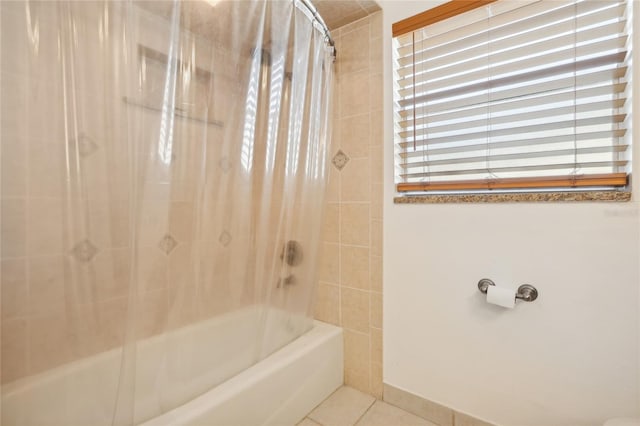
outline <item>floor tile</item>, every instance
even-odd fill
[[[356,426],[435,426],[435,424],[416,416],[401,409],[381,401],[376,401],[375,403],[356,424]]]
[[[454,424],[457,426],[493,426],[492,424],[475,418],[459,412],[454,412],[455,419]]]
[[[312,411],[308,416],[312,420],[326,426],[353,426],[375,401],[375,398],[352,388],[343,386],[337,390],[321,404]]]
[[[320,424],[314,421],[307,417],[304,419],[295,426],[321,426]]]
[[[390,404],[441,426],[453,426],[453,410],[444,406],[440,405],[417,396],[401,389],[385,384],[384,385],[384,401]]]

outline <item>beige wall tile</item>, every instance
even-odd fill
[[[62,197],[66,189],[66,166],[65,145],[60,143],[53,143],[49,141],[40,141],[33,139],[29,141],[28,157],[29,161],[28,192],[30,197]],[[68,176],[71,180],[74,176]]]
[[[65,257],[59,255],[54,256],[47,256],[33,257],[28,260],[30,313],[33,315],[41,315],[64,311],[66,305],[65,300]],[[87,286],[91,283],[83,283]]]
[[[76,358],[96,354],[123,344],[127,318],[127,298],[120,298],[103,302],[80,305],[68,311],[66,315],[70,318],[67,324],[69,328],[68,333],[73,344],[73,357]]]
[[[350,160],[341,173],[341,193],[340,198],[342,202],[359,201],[370,201],[370,183],[369,158],[358,158]]]
[[[136,317],[136,334],[138,338],[142,338],[157,334],[163,331],[167,325],[168,311],[168,293],[166,289],[161,289],[150,291],[140,295],[137,308]]]
[[[1,328],[1,359],[0,357],[1,382],[6,383],[26,375],[28,366],[27,361],[28,348],[27,347],[27,320],[23,318],[21,319],[3,320]]]
[[[340,284],[344,286],[356,288],[364,290],[368,290],[370,286],[369,271],[369,249],[360,247],[346,246],[341,246],[341,256],[340,260],[341,268],[341,273]]]
[[[322,243],[322,252],[320,258],[320,268],[319,276],[321,281],[337,284],[339,283],[339,253],[340,253],[338,244],[328,243]]]
[[[382,73],[373,73],[370,77],[370,108],[373,110],[377,110],[382,109],[383,105],[383,88],[384,84],[383,77]]]
[[[190,202],[172,202],[169,214],[169,234],[173,236],[178,242],[186,242],[194,240],[194,215],[193,204]]]
[[[370,331],[371,339],[371,363],[383,364],[383,334],[381,329],[372,327]]]
[[[365,246],[369,246],[369,231],[370,227],[369,220],[369,203],[353,203],[351,204],[341,204],[340,221],[340,242],[343,244],[348,244]]]
[[[382,243],[383,245],[382,237],[383,239],[382,229],[383,225],[381,220],[371,220],[371,251],[372,255],[378,256],[382,256]]]
[[[125,344],[125,333],[128,326],[128,310],[128,298],[120,298],[97,303],[97,310],[99,317],[96,322],[97,323],[96,332],[96,340],[99,351],[104,351]],[[91,313],[95,318],[95,311]]]
[[[340,325],[340,291],[339,286],[327,283],[319,282],[317,288],[316,293],[315,318],[322,321],[337,325]]]
[[[376,38],[372,38],[370,42],[370,71],[375,73],[382,70],[383,51],[382,48],[382,40],[381,36]],[[370,31],[374,32],[373,25]]]
[[[173,329],[197,322],[201,317],[198,310],[200,299],[196,285],[192,282],[184,282],[175,283],[170,280],[170,285],[167,290],[169,298],[167,322],[169,329]]]
[[[74,342],[71,338],[71,334],[74,331],[73,324],[68,323],[66,312],[58,312],[39,316],[31,316],[29,322],[29,373],[34,374],[62,364],[72,360],[75,352]]]
[[[382,284],[382,258],[379,256],[371,256],[370,261],[371,290],[373,291],[382,292],[383,289]]]
[[[339,220],[338,245],[325,247],[323,251],[328,251],[329,260],[321,262],[321,283],[318,287],[318,302],[328,299],[327,294],[335,299],[337,281],[326,281],[339,271],[339,321],[345,332],[345,380],[348,384],[378,397],[382,396],[382,235],[383,200],[382,125],[382,25],[381,12],[333,32],[338,48],[337,89],[334,98],[336,103],[335,114],[333,156],[340,148],[350,159],[341,172],[330,166],[329,203],[339,203]],[[336,313],[326,306],[318,305],[315,318],[335,317]],[[332,226],[325,224],[323,241],[333,241]],[[336,217],[331,205],[329,212],[330,220]],[[339,252],[339,261],[335,267],[335,254]],[[380,328],[369,328],[373,324]]]
[[[4,198],[13,197],[25,197],[27,194],[27,144],[25,140],[1,137],[2,143],[1,174],[1,192],[0,197]]]
[[[168,265],[166,255],[156,246],[142,246],[138,248],[137,263],[135,267],[138,289],[141,292],[146,292],[158,289],[166,288],[168,283]]]
[[[339,204],[335,203],[328,203],[325,208],[324,217],[324,221],[322,233],[322,241],[334,243],[338,243],[339,239]]]
[[[340,91],[340,96],[339,103],[341,116],[345,117],[352,115],[363,114],[369,112],[369,102],[370,78],[368,69],[343,75],[339,78],[339,82],[338,86]]]
[[[87,236],[90,241],[98,247],[106,249],[111,248],[123,248],[129,245],[130,232],[129,209],[129,202],[126,200],[114,198],[110,199],[91,199],[87,200],[89,215],[88,232]]]
[[[69,246],[66,246],[65,236],[67,235],[68,217],[65,217],[65,212],[63,206],[63,200],[58,198],[37,198],[28,200],[28,229],[27,236],[29,255],[36,255],[60,254],[71,249],[79,240],[70,242]]]
[[[375,397],[379,399],[383,399],[383,367],[381,363],[372,362],[371,367],[371,394],[375,396]]]
[[[342,25],[338,23],[334,27],[340,27],[340,37],[345,38],[349,37],[351,32],[359,28],[364,27],[368,27],[370,21],[368,17],[366,17],[366,11],[364,11],[364,14],[360,12],[348,15],[346,15]],[[345,3],[351,3],[355,4],[355,2],[349,0]],[[354,16],[358,16],[358,13],[360,17],[354,19]],[[329,2],[335,2],[335,0],[329,0]],[[345,23],[350,22],[347,24]]]
[[[91,263],[83,268],[89,274],[84,276],[86,277],[86,284],[93,286],[94,295],[97,300],[103,301],[118,298],[126,297],[129,295],[130,281],[131,253],[130,249],[115,249],[113,250],[105,250],[98,253]],[[80,268],[85,265],[78,265]]]
[[[27,208],[25,199],[2,199],[0,215],[2,217],[1,226],[1,252],[2,258],[24,256],[27,250],[26,239],[26,218]]]
[[[382,220],[383,216],[383,185],[381,184],[372,183],[371,188],[371,219],[375,219]]]
[[[373,110],[370,112],[371,118],[371,132],[370,145],[380,147],[381,152],[382,150],[383,138],[384,134],[383,123],[384,123],[383,114],[383,110]]]
[[[142,246],[157,246],[161,240],[169,230],[169,222],[170,202],[159,200],[146,200],[140,203],[139,222],[139,244]]]
[[[117,154],[113,153],[109,154],[111,142],[98,141],[103,146],[94,153],[86,157],[80,158],[80,163],[81,171],[80,180],[83,184],[78,186],[83,197],[90,199],[121,198],[125,198],[129,188],[126,168],[127,162],[126,156],[122,153]],[[71,179],[77,179],[72,174]]]
[[[154,163],[145,171],[143,216],[130,219],[142,224],[142,245],[134,257],[128,249],[130,221],[128,215],[127,191],[119,192],[116,188],[129,187],[126,181],[111,180],[110,175],[127,175],[115,167],[122,158],[116,143],[118,130],[105,128],[105,123],[91,123],[88,105],[98,106],[79,98],[80,112],[78,118],[78,131],[88,133],[99,146],[96,152],[79,159],[80,170],[65,170],[65,144],[75,151],[75,142],[45,133],[47,127],[38,128],[36,136],[47,136],[47,141],[12,145],[17,150],[3,149],[3,197],[30,196],[28,201],[12,200],[3,211],[3,224],[9,223],[10,232],[2,234],[3,256],[10,256],[2,269],[2,303],[12,305],[2,313],[9,316],[30,315],[28,322],[34,334],[20,333],[35,355],[30,371],[36,372],[82,356],[113,347],[122,342],[128,295],[130,266],[134,266],[139,274],[134,279],[141,294],[138,309],[141,336],[161,330],[163,321],[175,326],[195,320],[191,313],[211,308],[230,309],[210,299],[203,304],[195,297],[194,270],[200,270],[187,261],[195,253],[190,244],[196,235],[193,216],[194,178],[199,169],[192,166],[203,148],[194,142],[195,131],[178,124],[175,131],[174,158],[170,165]],[[339,197],[339,174],[330,166],[331,181],[329,193],[335,202],[328,240],[334,243],[327,276],[337,285],[328,284],[327,317],[339,322]],[[234,269],[223,277],[217,264],[210,269],[214,278],[208,296],[225,292],[234,296],[234,304],[255,300],[246,288],[230,288],[231,276],[245,276],[254,272],[242,269],[233,256],[216,256],[225,261],[224,269]],[[361,41],[352,40],[354,55],[359,55],[360,65],[351,60],[348,66],[368,73],[370,54],[359,48],[370,43],[366,21],[350,27],[351,32],[362,34]],[[49,99],[61,99],[36,86],[29,100],[38,111],[37,119],[59,107],[59,102],[39,102]],[[73,247],[86,239],[94,245],[97,252],[90,260],[80,261],[72,253]],[[246,206],[232,200],[222,208],[247,218],[238,228],[245,227],[249,222]],[[169,254],[161,252],[157,245],[167,232],[180,243]],[[242,252],[249,244],[239,236],[241,230],[230,229],[234,239],[228,252]],[[353,141],[361,143],[359,155],[349,153],[352,158],[368,156],[368,138]],[[225,224],[216,223],[217,229],[208,236],[216,244]],[[227,102],[215,102],[213,115],[224,114]],[[82,182],[82,191],[67,193],[66,187],[73,187]],[[214,193],[222,200],[225,194],[206,188],[207,197]],[[12,94],[18,102],[25,90],[14,90]],[[240,195],[231,198],[251,197],[243,186]],[[223,90],[231,81],[216,80]],[[210,130],[207,142],[217,142]],[[367,119],[363,129],[368,130],[368,112],[364,112]],[[86,200],[76,201],[76,195],[86,196]],[[139,259],[136,265],[128,263],[133,258]],[[29,307],[29,285],[33,296]],[[31,164],[24,166],[25,157]],[[30,133],[24,125],[24,135]],[[27,356],[20,358],[26,364]],[[23,368],[25,375],[29,366]]]
[[[0,282],[1,288],[1,311],[3,321],[9,319],[26,315],[28,312],[28,292],[26,268],[26,261],[23,257],[16,259],[10,259],[2,260],[0,267],[1,278]]]
[[[370,27],[370,35],[372,39],[374,39],[382,37],[383,22],[382,21],[382,10],[374,13],[369,17]],[[377,68],[372,65],[372,68]]]
[[[340,121],[342,117],[340,113],[340,93],[338,89],[339,85],[340,77],[338,73],[334,73],[334,80],[333,84],[334,88],[333,92],[332,103],[331,120],[329,124],[331,133],[331,148],[334,152],[341,147],[340,143]],[[338,43],[339,39],[333,39]],[[335,69],[337,70],[337,65]]]
[[[341,37],[340,51],[338,57],[339,73],[347,73],[363,70],[369,68],[369,40],[370,42],[369,26],[367,25],[355,29],[348,33],[347,37]]]
[[[368,333],[370,324],[370,307],[369,292],[365,291],[341,287],[341,314],[342,326],[348,329],[359,331],[363,333]]]
[[[195,273],[195,267],[192,256],[196,254],[194,248],[201,244],[197,242],[195,243],[187,243],[178,245],[169,255],[167,273],[167,287],[179,287],[195,285],[196,280]]]
[[[382,293],[375,292],[371,292],[371,326],[381,329],[383,324],[383,314],[382,297]]]
[[[368,157],[369,153],[370,135],[370,130],[371,126],[370,119],[370,115],[368,112],[363,114],[349,116],[339,120],[340,133],[337,141],[342,150],[351,158],[357,158]]]
[[[372,183],[377,184],[383,184],[383,167],[382,150],[380,146],[371,145],[370,150],[370,157],[371,177]]]
[[[340,172],[330,163],[328,173],[328,180],[326,194],[326,202],[339,202],[340,190],[339,186],[340,184]],[[334,150],[334,155],[336,151],[338,150]],[[334,145],[337,142],[333,142]]]
[[[345,384],[363,392],[370,393],[370,371],[369,348],[370,343],[368,335],[355,332],[348,330],[344,330],[345,358],[344,357],[345,367]]]

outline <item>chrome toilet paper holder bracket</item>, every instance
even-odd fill
[[[533,286],[529,284],[524,284],[519,286],[515,297],[526,302],[532,302],[537,299],[538,295],[537,289]],[[488,290],[489,286],[495,286],[495,283],[491,279],[483,278],[478,283],[478,288],[482,293],[486,294]]]

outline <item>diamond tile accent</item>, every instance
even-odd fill
[[[340,171],[344,168],[344,167],[349,161],[350,160],[348,156],[341,150],[339,150],[335,155],[332,160],[332,162],[336,168]]]
[[[178,244],[176,240],[169,234],[166,234],[161,240],[158,245],[158,246],[164,253],[168,255],[177,245]]]
[[[227,173],[232,169],[233,165],[231,161],[226,157],[224,157],[218,162],[219,166],[224,173]]]
[[[231,234],[226,231],[223,231],[220,235],[218,241],[225,247],[226,247],[231,243],[232,239],[232,238]]]
[[[84,133],[80,133],[77,139],[72,139],[72,141],[77,147],[79,153],[81,157],[87,157],[95,152],[99,149],[99,145],[89,136]]]
[[[98,252],[97,247],[87,239],[79,242],[72,248],[71,252],[74,257],[79,261],[84,262],[90,262],[95,256]]]

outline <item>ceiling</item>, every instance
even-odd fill
[[[312,0],[312,2],[327,25],[331,29],[335,29],[365,17],[368,15],[381,10],[380,6],[373,0]]]
[[[243,40],[254,41],[255,36],[235,37],[233,35],[252,33],[260,27],[259,20],[261,16],[262,4],[257,1],[236,1],[207,0],[203,1],[180,1],[181,11],[181,25],[193,32],[216,42],[231,49],[240,48]],[[335,29],[365,17],[382,9],[374,0],[311,0],[330,30]],[[171,16],[174,4],[173,0],[135,0],[135,4],[153,14],[167,18]],[[270,41],[266,39],[263,44],[268,47]],[[265,29],[265,33],[269,34],[269,30]]]

